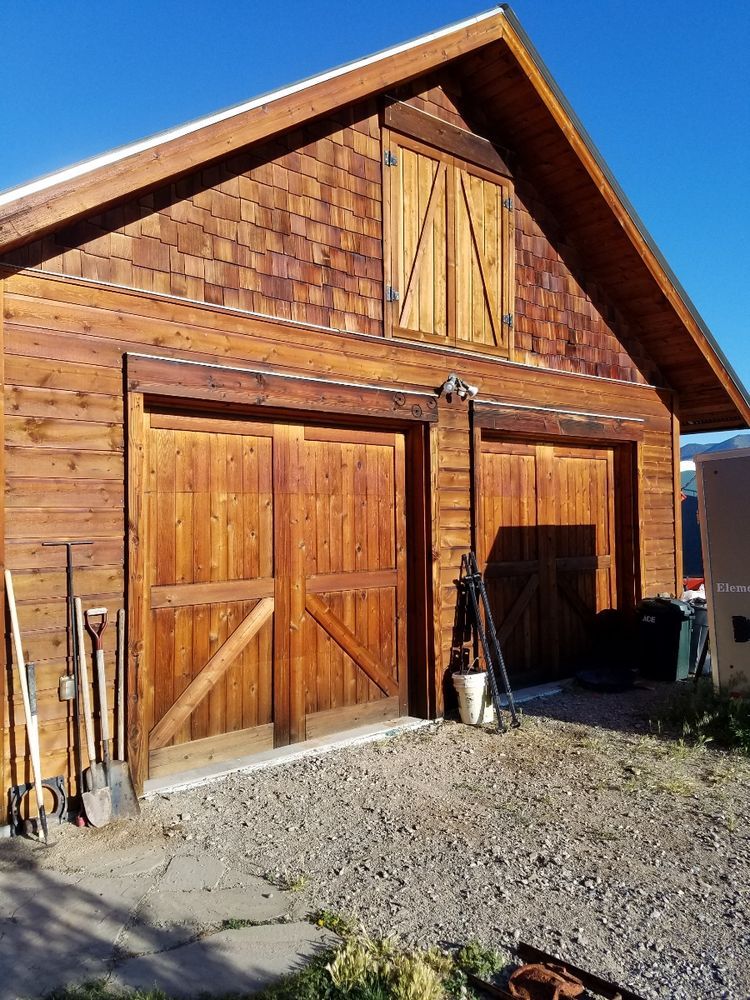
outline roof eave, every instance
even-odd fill
[[[631,222],[651,254],[659,272],[656,276],[663,288],[667,286],[681,303],[695,328],[691,333],[698,332],[714,356],[714,360],[726,374],[736,393],[735,403],[740,421],[738,425],[719,429],[737,429],[750,426],[750,395],[685,290],[670,267],[647,228],[614,176],[599,150],[557,83],[510,5],[504,2],[501,7],[509,26],[528,55],[537,71],[570,123],[627,217]],[[687,412],[690,401],[683,401],[683,411]]]

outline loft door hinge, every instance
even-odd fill
[[[387,166],[398,166],[398,157],[389,150],[384,151],[384,164]]]
[[[512,314],[508,313],[502,316],[502,322],[510,328],[513,329],[513,318]]]
[[[385,293],[386,301],[391,302],[395,302],[399,301],[399,293],[396,289],[389,285],[386,285]]]
[[[509,210],[513,209],[513,197],[508,197],[503,199],[502,203],[505,208]]]

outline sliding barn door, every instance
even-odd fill
[[[304,550],[305,625],[303,639],[306,652],[304,677],[306,732],[308,739],[342,727],[394,717],[406,711],[406,556],[403,436],[394,434],[307,428],[305,433],[303,486],[305,515]]]
[[[485,440],[481,442],[480,519],[478,535],[479,559],[484,563],[489,596],[505,657],[512,672],[528,679],[553,678],[574,668],[586,650],[590,626],[597,611],[617,605],[615,534],[614,456],[612,448]]]
[[[145,710],[149,724],[149,776],[199,766],[234,752],[245,753],[273,745],[272,702],[272,632],[274,573],[272,466],[272,437],[265,427],[218,420],[150,414],[145,489],[149,617],[148,648],[149,668]]]
[[[405,470],[403,434],[310,427],[294,423],[263,424],[232,418],[146,413],[143,511],[145,583],[144,671],[141,728],[147,734],[149,779],[399,715],[407,711]]]

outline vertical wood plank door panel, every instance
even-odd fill
[[[390,180],[391,288],[399,295],[390,307],[395,316],[395,327],[418,335],[445,340],[448,336],[447,300],[448,256],[449,164],[436,153],[432,155],[424,148],[415,149],[398,146],[397,163],[391,170]]]
[[[406,559],[404,442],[402,435],[353,431],[343,436],[321,430],[307,429],[305,442],[303,488],[306,612],[303,635],[306,729],[308,737],[366,722],[397,716],[407,711],[405,564]]]
[[[272,430],[262,433],[255,424],[245,433],[222,433],[220,421],[183,418],[171,428],[165,420],[153,414],[148,433],[144,502],[149,512],[145,563],[150,614],[146,640],[146,699],[142,711],[149,736],[150,777],[205,764],[223,752],[242,753],[243,733],[249,749],[272,745],[273,701],[272,625],[274,561],[273,536]],[[230,742],[226,734],[237,734]]]
[[[576,666],[586,649],[590,625],[597,611],[617,606],[617,568],[613,448],[502,441],[482,439],[480,457],[478,555],[486,575],[489,598],[510,672],[524,681],[557,678]]]

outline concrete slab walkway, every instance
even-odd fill
[[[302,919],[294,892],[283,891],[247,868],[244,859],[223,859],[187,843],[176,852],[160,846],[127,846],[127,824],[116,824],[106,832],[112,846],[102,851],[102,831],[77,831],[70,827],[55,831],[56,845],[50,849],[26,840],[4,841],[0,846],[0,1000],[31,1000],[57,989],[103,978],[115,990],[160,988],[172,996],[251,994],[290,972],[297,971],[318,949],[333,941],[333,936]],[[91,862],[81,850],[81,838],[92,840]]]

